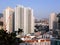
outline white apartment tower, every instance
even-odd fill
[[[3,11],[3,15],[4,25],[4,30],[8,30],[6,31],[10,33],[13,31],[13,20],[14,10],[12,8],[8,7]]]
[[[16,6],[15,11],[15,31],[18,31],[19,27],[21,29],[23,29],[24,33],[24,34],[33,33],[34,31],[34,23],[33,10],[32,9],[27,7],[22,6],[18,5],[20,6]]]
[[[52,29],[50,30],[58,28],[56,27],[57,25],[56,20],[57,22],[57,19],[56,15],[57,17],[56,13],[51,13],[49,19],[49,29]]]

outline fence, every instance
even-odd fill
[[[51,45],[51,41],[49,40],[38,40],[38,42],[36,41],[29,42],[23,43],[18,44],[20,45]]]

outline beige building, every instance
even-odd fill
[[[53,29],[57,28],[56,25],[57,27],[56,23],[57,19],[56,15],[57,17],[56,13],[51,13],[49,19],[49,29]]]
[[[31,8],[22,6],[20,6],[20,5],[16,7],[15,10],[15,31],[18,31],[19,27],[21,29],[23,29],[24,33],[24,34],[33,33],[34,31],[34,23],[33,10]]]
[[[10,33],[13,31],[13,20],[14,10],[12,8],[8,7],[3,11],[3,18],[4,26],[4,30],[8,30],[6,31]]]

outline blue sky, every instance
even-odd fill
[[[4,9],[9,6],[13,8],[17,5],[22,5],[27,7],[31,7],[34,11],[34,16],[38,19],[44,18],[48,18],[50,14],[50,13],[54,12],[59,13],[60,11],[60,0],[0,0],[0,12],[3,12]]]

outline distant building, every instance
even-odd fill
[[[57,16],[57,29],[60,30],[60,12]]]
[[[49,19],[49,28],[50,30],[54,30],[57,29],[57,16],[56,18],[57,14],[55,13],[51,13]]]
[[[35,19],[34,22],[37,23],[39,22],[38,19]]]
[[[2,15],[4,14],[0,13],[0,18],[4,16]]]
[[[19,6],[15,7],[15,31],[18,31],[18,29],[23,29],[24,33],[24,34],[33,33],[34,31],[34,23],[33,10],[30,8],[18,5]]]
[[[49,31],[49,20],[46,18],[44,18],[40,20],[35,22],[35,31],[42,31],[44,32],[47,31],[45,32]]]
[[[58,14],[57,15],[57,29],[55,30],[59,33],[56,34],[60,40],[60,13]]]
[[[13,20],[14,10],[12,8],[8,7],[3,11],[3,18],[4,26],[4,30],[8,30],[6,31],[10,33],[13,31]]]
[[[46,18],[42,18],[44,19],[36,20],[35,21],[35,25],[45,25],[43,26],[47,25],[48,27],[49,23],[49,20]]]

